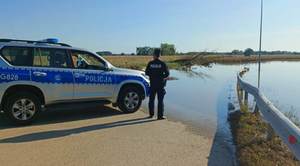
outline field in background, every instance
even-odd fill
[[[125,68],[138,69],[140,70],[146,68],[146,66],[151,59],[152,61],[152,56],[103,56],[103,57],[115,66]],[[180,65],[176,62],[179,60],[183,60],[189,57],[190,56],[162,56],[161,58],[163,61],[167,63],[170,68],[175,68],[179,66]]]
[[[171,68],[179,68],[187,66],[196,65],[202,65],[206,66],[212,63],[232,64],[243,63],[250,63],[257,62],[258,60],[258,56],[251,56],[247,57],[242,55],[206,55],[196,55],[192,56],[192,55],[187,56],[179,55],[175,55],[173,56],[162,56],[161,59],[167,63],[170,69]],[[144,69],[149,61],[152,60],[152,56],[102,56],[110,62],[115,66],[124,68],[139,69],[139,70]],[[261,60],[264,62],[269,61],[300,61],[300,56],[294,55],[270,55],[266,56],[262,56]]]
[[[197,58],[195,58],[194,63],[198,63],[197,62],[198,59],[200,63],[229,63],[227,64],[234,63],[242,63],[257,62],[258,60],[258,56],[252,56],[234,55],[226,55],[222,56],[218,55],[210,55],[208,56],[200,56]],[[298,61],[300,60],[300,56],[298,55],[264,55],[266,56],[262,56],[261,59],[263,61]]]

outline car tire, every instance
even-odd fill
[[[14,124],[19,125],[28,125],[32,123],[38,116],[41,111],[41,102],[37,96],[28,92],[20,92],[18,93],[7,97],[6,103],[4,107],[4,111],[7,116]]]
[[[142,94],[140,90],[138,88],[134,87],[126,87],[121,91],[119,96],[118,105],[121,111],[125,113],[132,113],[136,112],[140,108],[142,101]]]

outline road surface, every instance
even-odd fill
[[[123,114],[113,108],[104,106],[104,107],[93,108],[77,110],[59,111],[51,111],[43,113],[41,118],[33,125],[25,127],[16,127],[8,125],[6,120],[0,114],[0,161],[1,165],[24,166],[33,166],[37,165],[50,166],[59,166],[78,165],[97,166],[101,165],[110,166],[139,166],[143,165],[148,166],[177,166],[185,165],[192,166],[207,165],[212,143],[212,139],[201,137],[203,136],[188,131],[186,126],[178,122],[174,122],[166,120],[158,121],[155,119],[146,119],[147,115],[143,112],[139,111],[133,114]]]

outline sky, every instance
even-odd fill
[[[258,50],[260,9],[260,0],[1,0],[0,11],[0,38],[7,38],[37,40],[48,38],[59,38],[60,42],[64,42],[74,46],[88,49],[92,51],[111,51],[114,53],[135,53],[136,47],[143,46],[159,47],[161,43],[170,43],[175,44],[178,52],[201,51],[217,51],[222,52],[237,49],[243,50],[249,47]],[[277,50],[300,51],[300,23],[299,19],[300,13],[300,0],[264,0],[263,50]]]

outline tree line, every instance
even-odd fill
[[[198,52],[185,52],[187,53],[177,52],[174,44],[162,43],[159,48],[161,49],[161,54],[164,55],[242,55],[246,56],[257,55],[260,53],[258,51],[254,51],[252,48],[248,48],[244,50],[240,50],[236,49],[230,52],[210,52],[206,51]],[[108,51],[103,51],[95,52],[98,54],[102,56],[105,55],[152,55],[155,48],[158,48],[156,47],[145,46],[143,47],[137,47],[136,49],[136,53],[132,53],[128,54],[124,53],[114,54],[112,52]],[[262,51],[261,54],[264,55],[300,55],[300,52],[284,51],[279,51]]]
[[[174,44],[162,43],[160,47],[161,51],[161,54],[164,55],[176,55],[176,49]],[[137,47],[136,50],[136,55],[153,55],[154,49],[157,49],[154,47],[144,46],[146,47]]]

